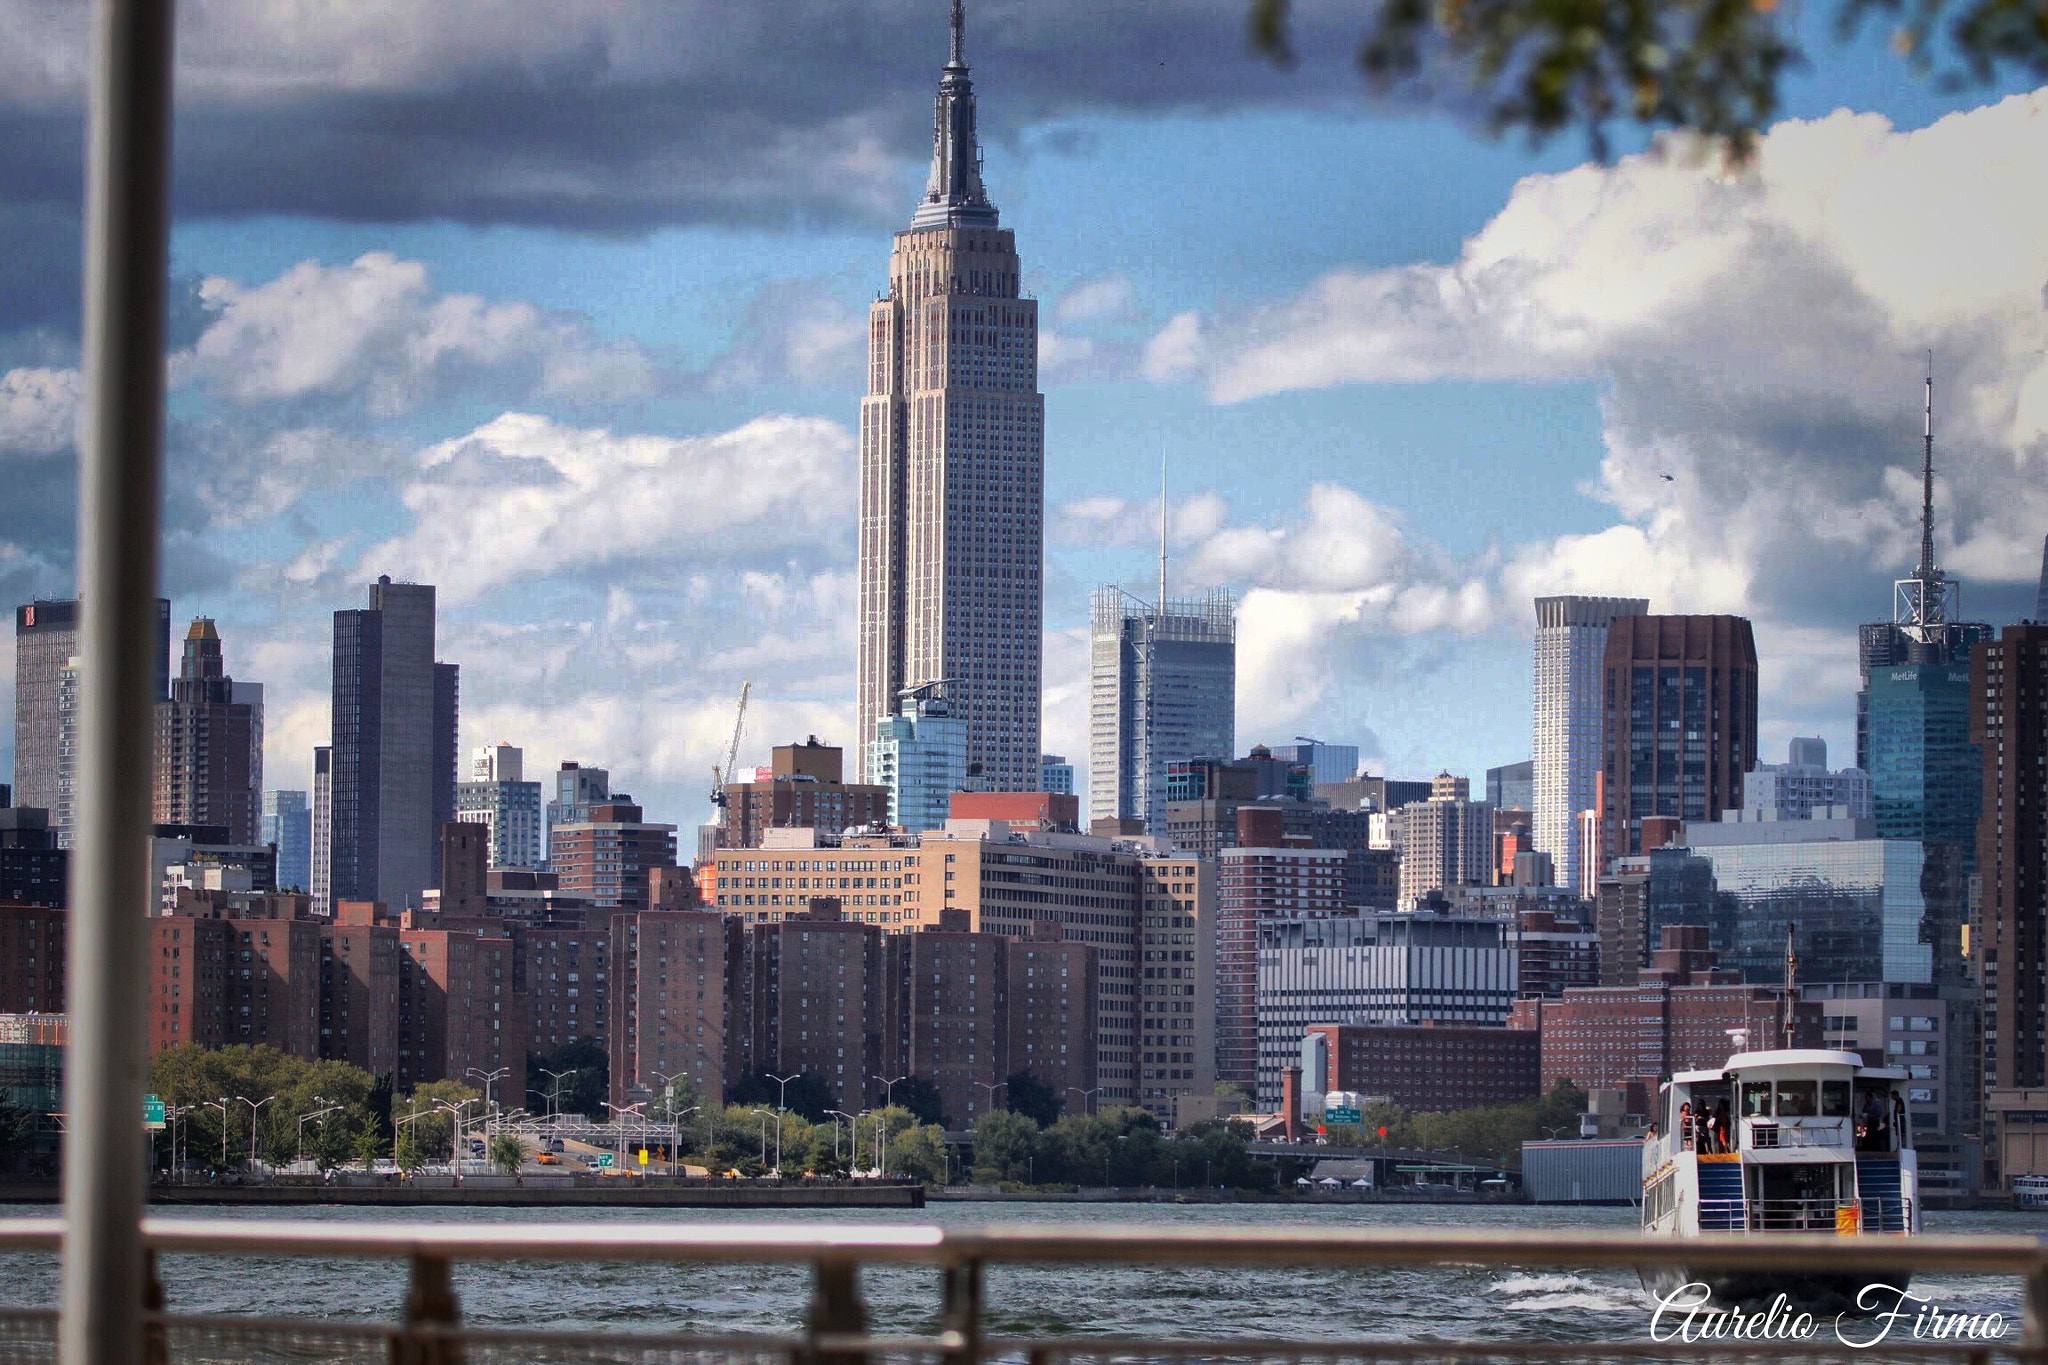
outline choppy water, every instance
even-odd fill
[[[987,1331],[999,1335],[1145,1334],[1190,1337],[1641,1339],[1647,1332],[1649,1302],[1629,1272],[1479,1269],[1310,1269],[991,1267]],[[479,1325],[570,1329],[788,1331],[800,1325],[809,1290],[806,1270],[745,1265],[708,1267],[585,1263],[490,1263],[457,1268],[457,1287],[466,1320]],[[1310,1206],[947,1204],[916,1211],[690,1212],[690,1222],[802,1221],[964,1227],[992,1224],[1137,1223],[1189,1227],[1492,1227],[1526,1229],[1633,1229],[1637,1216],[1629,1209],[1381,1205]],[[163,1277],[173,1311],[396,1320],[404,1297],[402,1263],[177,1257],[166,1260]],[[937,1331],[939,1294],[934,1271],[883,1267],[866,1272],[863,1286],[875,1328],[886,1331]],[[454,1223],[663,1222],[679,1216],[663,1210],[419,1209],[403,1213],[410,1221]],[[1949,1311],[2019,1313],[2021,1291],[2016,1279],[1953,1277],[1913,1287]],[[0,1303],[45,1307],[56,1302],[56,1272],[52,1257],[0,1255]],[[1927,1232],[2040,1233],[2048,1227],[2038,1213],[1928,1214]],[[393,1211],[346,1208],[180,1210],[178,1216],[319,1219],[341,1225],[392,1218]],[[0,1207],[0,1216],[54,1216],[54,1210]]]

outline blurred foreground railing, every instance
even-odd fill
[[[476,1226],[155,1219],[144,1227],[152,1272],[138,1291],[146,1305],[151,1362],[387,1362],[391,1365],[686,1363],[693,1365],[975,1365],[986,1360],[1032,1365],[1199,1365],[1351,1365],[1355,1362],[1689,1361],[1704,1357],[1814,1361],[1914,1360],[2048,1365],[2048,1242],[2029,1237],[1843,1237],[1809,1234],[1640,1239],[1631,1234],[1352,1229],[1176,1229],[1062,1225],[947,1232],[935,1227],[728,1224]],[[2023,1322],[2006,1321],[2002,1333],[1927,1340],[1902,1327],[1868,1350],[1847,1345],[1834,1333],[1832,1309],[1809,1337],[1722,1331],[1674,1337],[1678,1317],[1667,1315],[1659,1339],[1651,1331],[1653,1300],[1618,1340],[1165,1340],[1101,1336],[1022,1340],[985,1336],[985,1271],[990,1265],[1231,1266],[1246,1271],[1237,1288],[1249,1304],[1263,1301],[1259,1269],[1469,1267],[1856,1276],[1896,1283],[1901,1272],[2010,1276],[2023,1288]],[[813,1293],[801,1327],[787,1334],[670,1334],[482,1328],[463,1324],[450,1275],[455,1263],[511,1261],[808,1265]],[[410,1284],[401,1321],[390,1323],[165,1314],[154,1268],[159,1257],[170,1255],[409,1260]],[[920,1337],[871,1334],[859,1280],[862,1266],[930,1266],[940,1273],[941,1331]],[[0,1365],[54,1360],[55,1313],[10,1310],[0,1285]],[[0,1220],[0,1251],[61,1251],[62,1224],[43,1220]]]

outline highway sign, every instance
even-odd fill
[[[1362,1122],[1362,1114],[1359,1108],[1337,1106],[1328,1108],[1324,1112],[1325,1123],[1358,1125]]]
[[[596,1160],[597,1166],[602,1169],[611,1169],[615,1163],[615,1154],[608,1152],[602,1152],[597,1155]]]
[[[153,1095],[145,1096],[144,1107],[144,1125],[146,1129],[161,1130],[166,1126],[165,1104],[160,1097]]]
[[[649,1161],[649,1151],[644,1147],[639,1149],[637,1154],[639,1165],[644,1166],[648,1165]]]

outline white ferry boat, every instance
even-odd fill
[[[1920,1232],[1917,1168],[1904,1068],[1867,1067],[1855,1053],[1813,1049],[1746,1051],[1741,1040],[1721,1069],[1678,1073],[1661,1086],[1655,1129],[1644,1145],[1641,1217],[1645,1233],[1683,1238],[1734,1233],[1831,1232],[1847,1236],[1906,1235]],[[1764,1300],[1781,1291],[1796,1299],[1852,1298],[1868,1276],[1715,1274],[1672,1271],[1644,1275],[1646,1287],[1660,1296],[1686,1281],[1704,1281],[1725,1301]]]
[[[2048,1209],[2048,1175],[2025,1175],[2016,1177],[2011,1182],[2016,1207],[2026,1209]]]

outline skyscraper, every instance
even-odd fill
[[[396,909],[417,900],[420,891],[437,883],[440,825],[454,819],[454,766],[458,702],[456,666],[435,663],[435,590],[431,585],[394,583],[387,574],[370,586],[368,607],[334,613],[331,773],[330,899],[379,901]]]
[[[1973,645],[1995,634],[1989,623],[1961,621],[1961,583],[1938,567],[1934,553],[1933,520],[1932,372],[1925,381],[1922,530],[1919,560],[1911,576],[1895,580],[1893,614],[1891,621],[1865,623],[1859,627],[1859,689],[1856,701],[1856,766],[1877,776],[1872,745],[1872,678],[1878,674],[1913,666],[1968,666]],[[1884,801],[1883,780],[1877,781],[1877,800]]]
[[[457,821],[486,825],[489,868],[539,869],[544,862],[541,784],[523,780],[523,752],[518,747],[502,743],[473,750],[468,778],[456,787]]]
[[[311,812],[307,791],[271,790],[263,794],[259,841],[276,845],[276,884],[282,890],[296,889],[309,890],[311,885]]]
[[[68,844],[68,824],[57,821],[59,778],[59,704],[63,673],[70,661],[79,654],[79,603],[75,600],[36,600],[15,609],[15,700],[13,804],[50,810],[53,827]],[[151,651],[157,680],[155,695],[159,702],[169,696],[169,652],[170,602],[166,599],[157,600],[161,641]]]
[[[1641,853],[1644,821],[1652,816],[1700,824],[1742,804],[1743,775],[1755,766],[1757,751],[1757,659],[1750,621],[1730,615],[1665,616],[1638,615],[1617,618],[1610,624],[1602,671],[1606,733],[1602,747],[1604,858]]]
[[[1575,596],[1535,598],[1537,625],[1534,647],[1532,798],[1534,848],[1552,857],[1558,885],[1579,886],[1581,856],[1599,857],[1598,850],[1581,850],[1579,816],[1596,805],[1595,783],[1601,765],[1604,722],[1602,707],[1602,666],[1610,624],[1616,617],[1646,615],[1648,600]]]
[[[2043,970],[2044,949],[2048,949],[2048,766],[2048,624],[2007,625],[1999,639],[1981,644],[1972,655],[1970,738],[1981,750],[1983,813],[1977,832],[1977,867],[1981,880],[1983,1055],[1985,1090],[2040,1090],[2048,1081],[2048,976]],[[1988,1097],[1988,1109],[2035,1108],[2038,1094],[2009,1105]]]
[[[2033,619],[2036,624],[2048,624],[2048,537],[2044,537],[2042,564]]]
[[[309,884],[313,913],[321,917],[333,914],[332,875],[333,831],[332,750],[330,746],[316,746],[314,753],[310,825],[311,838]]]
[[[1235,648],[1233,599],[1227,591],[1213,591],[1198,599],[1167,600],[1157,607],[1138,601],[1114,585],[1099,588],[1094,596],[1091,633],[1091,687],[1090,818],[1144,819],[1148,833],[1165,833],[1168,764],[1200,758],[1227,758],[1234,750]]]
[[[236,683],[227,675],[221,642],[214,621],[204,617],[193,620],[185,639],[179,676],[171,685],[171,696],[156,707],[154,820],[160,824],[219,826],[227,831],[226,844],[249,845],[259,842],[260,778],[252,772],[254,708],[235,699]]]
[[[1037,304],[1020,296],[1018,255],[983,187],[960,5],[953,8],[952,49],[937,96],[933,161],[926,191],[907,230],[895,235],[888,291],[870,310],[868,391],[861,408],[857,734],[862,778],[867,781],[866,742],[905,688],[947,679],[950,706],[966,722],[969,772],[987,790],[1029,790],[1037,786],[1040,746],[1044,448],[1043,399],[1036,389]]]

